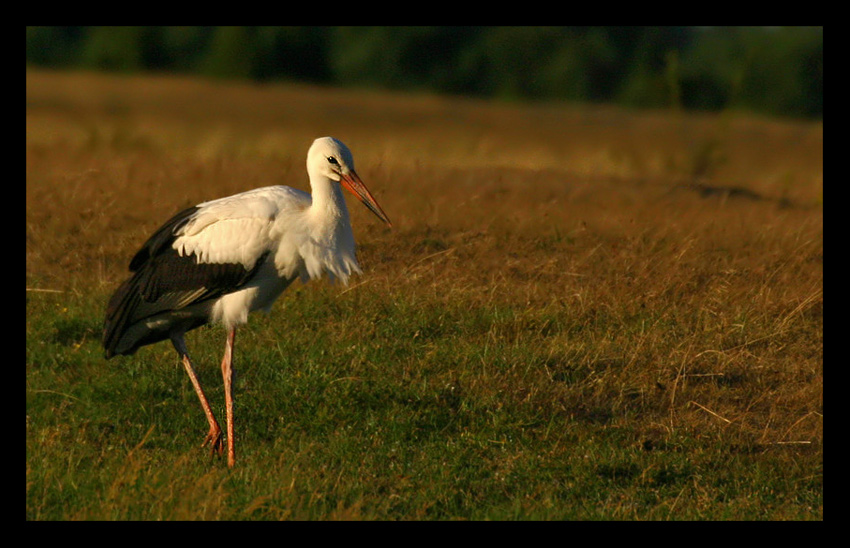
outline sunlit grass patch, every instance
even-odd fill
[[[26,295],[27,519],[823,519],[823,233],[822,194],[822,125],[705,116],[681,117],[571,108],[506,106],[279,87],[224,86],[163,78],[146,81],[170,100],[148,103],[137,80],[39,74],[38,78],[83,79],[92,93],[76,96],[55,86],[27,89],[53,98],[27,103],[27,291]],[[358,170],[397,225],[389,232],[354,203],[350,204],[363,274],[346,287],[323,281],[292,285],[268,315],[256,314],[236,337],[235,384],[238,466],[232,470],[199,447],[207,428],[194,391],[168,342],[143,348],[135,355],[104,361],[99,341],[106,299],[125,276],[128,260],[151,231],[181,207],[267,183],[307,187],[302,155],[317,132],[344,137],[358,156]],[[224,403],[219,369],[224,330],[209,325],[186,336],[202,382],[219,416]],[[689,174],[685,162],[701,139],[718,139],[725,159]],[[102,104],[101,93],[121,99],[122,108]]]

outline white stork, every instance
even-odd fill
[[[232,383],[235,328],[247,322],[249,311],[268,310],[283,291],[299,276],[303,282],[326,274],[347,284],[350,274],[361,272],[356,258],[353,234],[341,187],[348,189],[387,225],[393,225],[355,171],[352,154],[342,142],[330,137],[316,139],[308,151],[307,168],[313,195],[285,186],[270,186],[203,203],[176,214],[149,238],[129,263],[132,276],[119,287],[108,303],[102,341],[106,357],[133,354],[138,348],[170,338],[197,392],[210,427],[202,446],[210,445],[212,453],[224,454],[222,432],[198,380],[184,341],[185,332],[211,322],[222,323],[226,331],[226,346],[221,366],[225,391],[228,466],[235,465]]]

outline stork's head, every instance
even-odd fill
[[[385,213],[354,170],[354,162],[352,154],[346,145],[333,137],[323,137],[315,140],[309,150],[307,157],[307,170],[311,177],[320,176],[340,184],[352,193],[377,216],[391,227],[392,225]]]

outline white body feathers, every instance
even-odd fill
[[[107,358],[119,354],[131,354],[140,347],[166,339],[181,341],[185,332],[210,322],[222,323],[229,331],[247,321],[250,311],[268,308],[297,277],[305,282],[326,275],[346,283],[351,275],[360,271],[355,252],[355,243],[342,188],[349,190],[384,222],[391,223],[355,171],[352,155],[344,144],[330,136],[314,140],[307,154],[307,169],[313,194],[283,186],[270,186],[203,203],[176,214],[151,236],[130,262],[131,277],[118,288],[108,303],[103,338]]]
[[[249,312],[260,309],[267,309],[296,276],[304,282],[322,277],[324,273],[347,284],[350,275],[361,272],[356,257],[354,239],[347,208],[339,184],[318,185],[313,180],[313,195],[285,186],[266,187],[199,204],[197,213],[176,232],[172,247],[182,256],[195,255],[197,263],[238,263],[251,271],[260,260],[264,261],[255,277],[242,288],[221,297],[213,304],[212,319],[228,327],[245,323]],[[317,186],[327,187],[317,192]]]

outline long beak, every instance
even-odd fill
[[[392,227],[392,224],[389,219],[375,199],[359,177],[352,169],[347,173],[342,175],[341,182],[345,188],[357,197],[364,205],[389,226]]]

